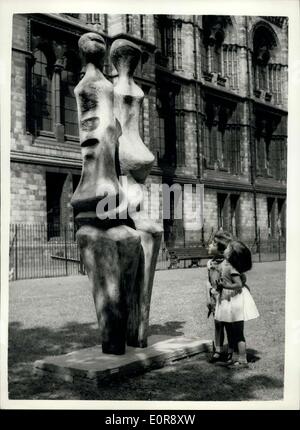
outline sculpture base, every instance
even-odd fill
[[[97,387],[116,376],[124,376],[128,377],[143,373],[153,369],[160,368],[173,362],[190,356],[206,352],[212,349],[212,342],[207,340],[202,340],[198,338],[178,337],[172,337],[155,335],[148,338],[148,347],[144,349],[139,348],[127,347],[126,354],[119,356],[107,354],[103,354],[100,346],[83,349],[59,356],[55,356],[47,357],[43,360],[39,360],[34,363],[34,373],[43,377],[67,382],[87,387]]]

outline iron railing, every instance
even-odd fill
[[[71,226],[36,224],[38,225],[18,224],[10,224],[10,231],[9,261],[10,269],[10,280],[15,280],[35,278],[55,277],[72,275],[85,274],[85,270],[80,258],[80,254],[76,242],[76,227]],[[251,250],[254,262],[285,260],[285,239],[280,236],[276,238],[270,238],[262,240],[259,235],[258,241],[251,240],[245,241]],[[164,270],[170,267],[169,251],[167,245],[162,243],[157,262],[156,270]],[[202,230],[199,237],[199,241],[202,246],[206,246],[214,235],[214,230]],[[189,261],[181,261],[177,264],[179,268],[189,267]],[[196,246],[200,244],[195,244],[183,243],[185,247]],[[203,260],[201,264],[205,265],[207,260]]]

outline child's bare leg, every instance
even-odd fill
[[[247,363],[246,347],[246,343],[244,341],[240,341],[239,343],[238,341],[238,345],[239,361],[241,363]]]
[[[240,364],[247,365],[246,344],[244,336],[244,321],[238,321],[233,323],[233,325],[234,335],[237,347],[238,353],[238,361]]]
[[[216,320],[214,321],[215,327],[215,349],[212,355],[209,360],[210,363],[214,363],[222,360],[223,345],[224,339],[224,323]]]

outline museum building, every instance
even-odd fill
[[[286,217],[288,42],[288,23],[285,17],[254,17],[236,16],[60,14],[15,14],[13,20],[11,104],[11,223],[67,225],[72,227],[75,215],[70,200],[81,176],[81,154],[78,134],[77,109],[73,90],[85,71],[78,51],[78,39],[84,33],[90,31],[99,32],[106,41],[108,49],[115,39],[124,38],[136,43],[142,51],[142,57],[135,74],[135,81],[143,90],[145,95],[140,117],[140,135],[155,156],[155,162],[146,183],[150,192],[151,184],[190,184],[183,194],[183,218],[178,220],[174,215],[177,202],[171,198],[171,219],[162,219],[163,193],[154,201],[155,210],[164,228],[164,244],[168,246],[194,244],[209,237],[211,231],[221,227],[244,239],[285,237]],[[199,219],[193,219],[194,206],[201,202],[193,199],[197,184],[204,184],[203,226]],[[116,73],[107,54],[104,70],[105,76],[113,82]]]

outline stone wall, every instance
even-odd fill
[[[24,223],[28,224],[41,223],[46,223],[47,219],[46,214],[46,190],[45,169],[41,166],[18,163],[11,163],[11,223]]]
[[[11,223],[44,223],[47,219],[47,207],[46,172],[50,168],[61,168],[66,175],[69,170],[79,175],[81,166],[81,156],[79,142],[64,142],[60,144],[53,139],[38,137],[26,130],[26,62],[30,55],[27,51],[27,18],[23,15],[14,15],[13,24],[13,38],[11,96]],[[155,217],[162,225],[162,196],[160,192],[157,198],[150,199],[150,187],[152,183],[161,184],[164,177],[174,183],[197,183],[197,157],[195,71],[193,16],[187,15],[183,17],[174,17],[175,21],[182,18],[182,70],[173,71],[171,67],[166,73],[170,80],[180,86],[183,95],[185,164],[170,172],[161,170],[156,165],[146,182],[149,190],[145,204],[148,208],[151,200]],[[241,175],[235,175],[213,170],[205,170],[201,179],[205,182],[204,203],[204,227],[206,240],[212,230],[218,227],[217,192],[229,193],[229,188],[240,194],[239,204],[240,224],[243,239],[254,235],[254,211],[253,194],[251,190],[250,121],[248,101],[238,100],[241,122]],[[156,85],[157,70],[155,64],[154,48],[142,42],[155,43],[154,15],[145,15],[144,20],[144,37],[140,44],[150,57],[143,67],[139,82],[145,92],[143,126],[144,142],[150,149],[155,150]],[[249,81],[246,44],[253,28],[260,21],[259,17],[248,18],[248,34],[244,17],[232,17],[233,26],[228,40],[232,42],[235,37],[239,47],[238,69],[239,81],[239,89],[234,96],[249,97]],[[275,188],[275,195],[283,197],[285,193],[285,183],[275,184],[274,178],[265,178],[264,189],[257,194],[257,220],[262,235],[266,236],[268,223],[267,198],[270,190]],[[201,235],[201,227],[199,222],[190,220],[190,214],[194,209],[192,203],[186,211],[184,221],[186,242],[198,243]],[[72,176],[68,176],[64,185],[62,218],[67,223],[73,223],[73,213],[69,200],[73,191]],[[126,32],[126,16],[120,15],[108,15],[108,36],[112,37],[118,34]],[[282,64],[287,64],[287,30],[267,22],[277,36],[280,46]],[[199,93],[199,112],[203,107],[202,93],[213,84],[206,85],[201,76],[200,38],[196,44],[197,70]],[[133,37],[140,38],[140,18],[136,15],[133,19]],[[221,88],[215,85],[214,90],[220,99],[228,97],[224,92],[229,88]],[[253,90],[251,62],[251,53],[247,52],[250,68],[250,90]],[[203,136],[199,121],[199,131],[200,147],[203,152]],[[184,196],[185,202],[192,201],[192,196],[188,193]],[[282,83],[284,95],[287,81],[284,74]],[[196,19],[201,29],[202,19],[199,15]],[[81,23],[85,24],[86,18],[81,13]],[[285,97],[283,107],[288,105]],[[89,26],[86,31],[92,31]]]

